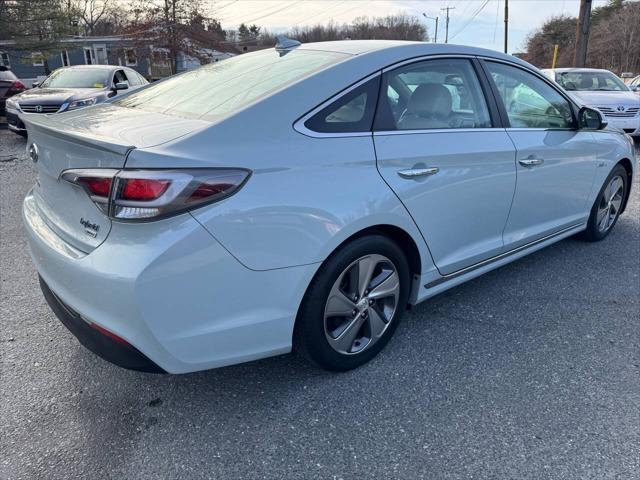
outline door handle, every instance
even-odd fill
[[[427,168],[416,168],[400,170],[398,171],[398,175],[403,178],[410,179],[423,176],[428,176],[433,175],[439,172],[439,167],[429,167]]]
[[[519,163],[523,166],[527,167],[531,166],[540,165],[544,163],[544,159],[531,156],[527,157],[527,158],[519,160]]]

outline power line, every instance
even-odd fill
[[[484,0],[484,1],[471,17],[456,33],[452,35],[452,39],[456,37],[458,35],[468,26],[469,26],[472,22],[477,16],[484,8],[489,2],[491,0]]]

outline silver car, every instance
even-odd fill
[[[599,111],[578,107],[562,89],[530,65],[514,57],[478,48],[395,41],[352,41],[306,44],[281,40],[280,47],[239,56],[180,75],[107,103],[53,116],[21,116],[29,132],[28,151],[38,170],[38,181],[23,203],[23,215],[32,254],[46,299],[61,321],[92,351],[121,366],[146,371],[180,373],[222,366],[290,352],[293,348],[323,368],[347,371],[369,361],[388,343],[407,307],[572,235],[591,241],[603,240],[612,231],[628,200],[636,160],[630,136],[607,129]]]

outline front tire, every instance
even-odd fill
[[[299,311],[294,332],[294,348],[318,366],[331,371],[346,371],[357,367],[369,361],[383,349],[395,331],[406,307],[409,294],[410,274],[407,260],[402,250],[390,239],[381,235],[369,235],[349,242],[329,257],[321,267],[308,288]]]
[[[624,167],[620,165],[616,165],[605,181],[592,207],[586,230],[579,234],[580,238],[587,241],[593,242],[602,240],[608,236],[619,218],[620,212],[629,187],[627,173]]]

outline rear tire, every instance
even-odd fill
[[[297,317],[294,333],[294,349],[316,365],[331,371],[346,371],[366,363],[378,354],[388,342],[400,322],[408,301],[410,281],[410,272],[407,260],[401,248],[387,237],[380,235],[369,235],[351,241],[332,254],[320,268],[307,290]]]
[[[586,241],[593,242],[600,241],[607,237],[615,225],[619,217],[621,209],[629,188],[627,172],[622,165],[616,165],[605,181],[592,207],[586,230],[577,235],[579,238]]]

